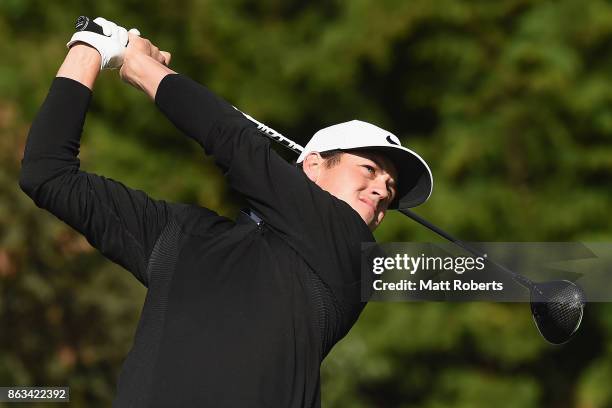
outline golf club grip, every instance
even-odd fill
[[[79,16],[76,21],[75,28],[78,31],[88,31],[96,33],[104,36],[103,28],[98,24],[88,17],[84,16]]]

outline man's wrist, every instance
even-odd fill
[[[143,91],[153,100],[154,100],[158,85],[165,76],[176,72],[147,55],[140,53],[133,53],[125,58],[121,73],[123,80]]]
[[[69,49],[68,54],[69,57],[79,60],[82,63],[92,64],[97,62],[100,66],[101,56],[98,50],[92,46],[83,42],[77,42]]]
[[[97,50],[89,45],[84,43],[77,43],[70,48],[62,65],[58,71],[57,76],[66,77],[77,81],[91,89],[100,70],[101,56]]]

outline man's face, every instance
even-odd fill
[[[341,153],[339,163],[329,167],[325,165],[325,160],[317,153],[310,153],[305,159],[303,165],[304,170],[308,177],[323,189],[347,203],[357,212],[372,231],[382,222],[389,204],[395,198],[396,192],[397,172],[392,162],[383,155],[378,153],[365,151],[354,151]]]

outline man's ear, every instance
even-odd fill
[[[324,160],[318,152],[310,152],[305,158],[302,163],[303,170],[309,179],[315,183],[316,183],[319,178],[322,168],[323,168]]]

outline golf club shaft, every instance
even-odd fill
[[[532,281],[521,275],[516,273],[504,266],[488,258],[487,255],[479,251],[462,241],[457,239],[436,226],[432,224],[409,209],[399,209],[397,210],[418,223],[460,247],[475,256],[483,258],[487,262],[512,277],[516,282],[529,289],[532,289],[534,285]]]

